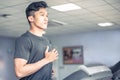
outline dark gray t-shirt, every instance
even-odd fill
[[[15,49],[15,53],[14,57],[16,58],[20,58],[24,59],[28,61],[27,63],[30,64],[30,63],[34,63],[44,58],[45,56],[45,51],[47,46],[50,46],[50,44],[48,40],[44,37],[40,37],[36,36],[29,32],[24,33],[21,37],[20,37],[16,40]],[[19,80],[51,80],[52,64],[53,63],[50,63],[46,65],[39,70],[33,74],[28,76],[21,79]]]

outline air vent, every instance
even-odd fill
[[[11,16],[11,14],[0,14],[0,17],[6,18]]]
[[[50,27],[56,27],[66,25],[66,23],[56,20],[52,19],[53,20],[49,20],[48,25]]]

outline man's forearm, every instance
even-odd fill
[[[24,65],[23,67],[19,67],[19,70],[17,67],[16,71],[16,74],[18,78],[20,78],[30,75],[34,73],[40,69],[44,66],[50,62],[44,58],[44,59],[41,60],[35,63],[29,64]]]

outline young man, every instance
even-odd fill
[[[52,66],[52,62],[56,60],[58,57],[58,53],[56,49],[50,49],[50,45],[48,40],[44,37],[43,36],[44,33],[47,28],[48,20],[48,16],[46,8],[47,8],[47,4],[43,1],[39,1],[41,2],[34,2],[29,5],[26,9],[26,14],[28,21],[30,25],[30,30],[25,33],[20,37],[16,40],[15,53],[15,60],[14,58],[15,66],[15,72],[17,77],[21,80],[51,80]]]

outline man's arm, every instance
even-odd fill
[[[20,78],[30,75],[34,73],[40,69],[47,64],[54,61],[58,58],[58,54],[56,50],[54,48],[52,51],[48,52],[48,46],[45,52],[45,58],[43,58],[43,59],[38,61],[38,62],[30,64],[27,64],[27,60],[20,58],[15,58],[14,62],[15,60],[15,72],[17,77]]]

